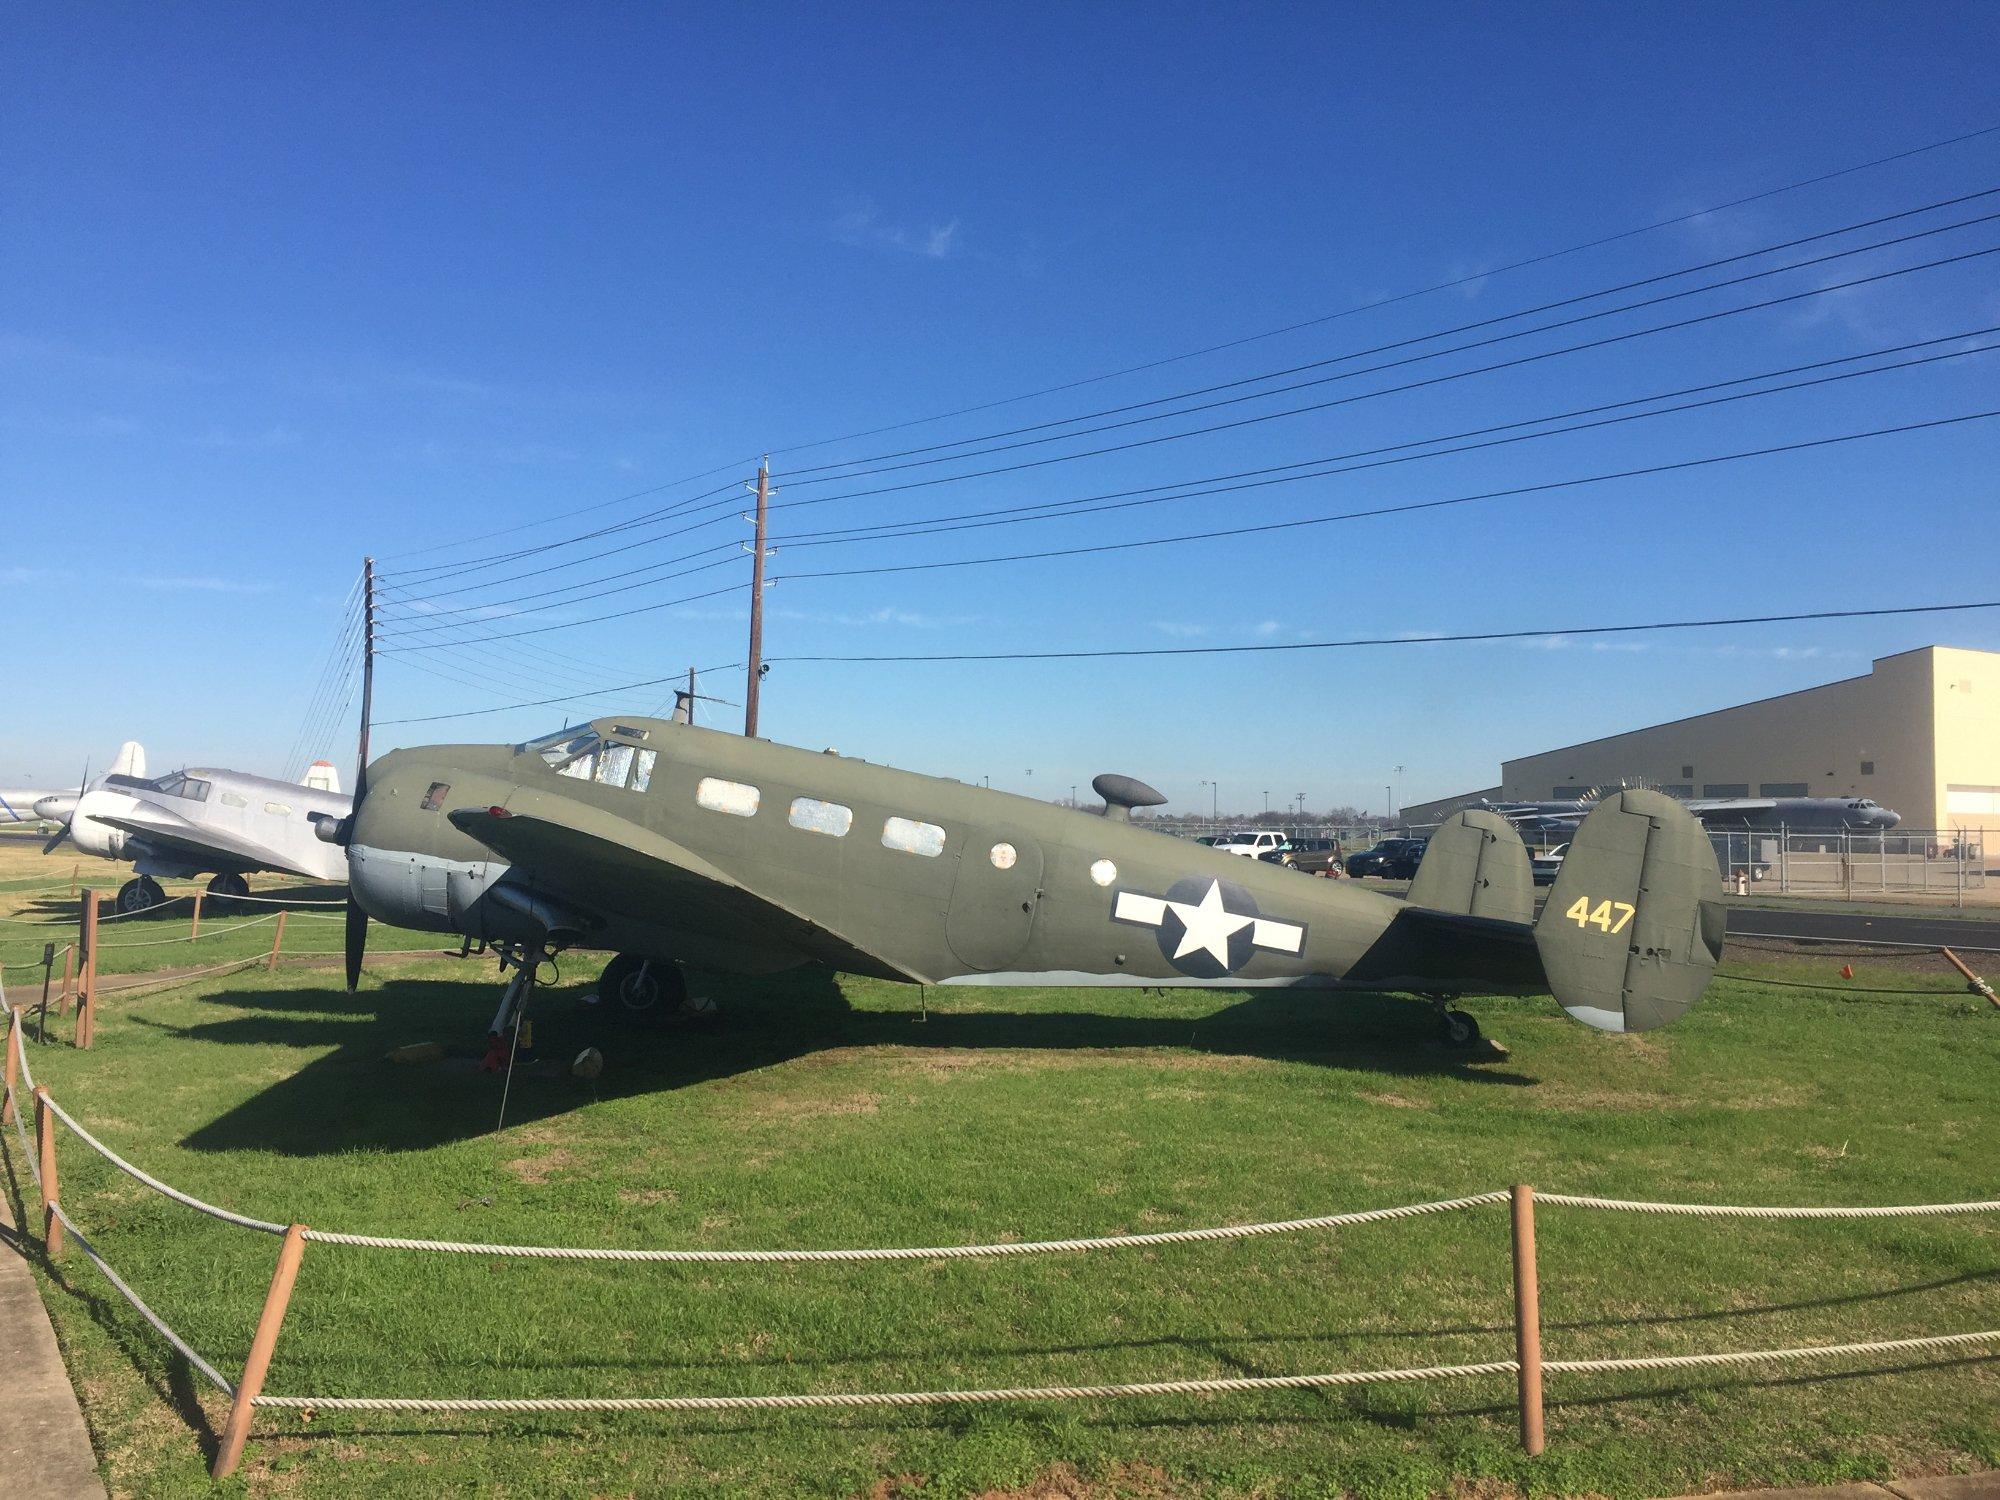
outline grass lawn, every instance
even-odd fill
[[[1056,1237],[1281,1218],[1464,1194],[1527,1179],[1546,1189],[1708,1201],[1874,1204],[1993,1197],[2000,1014],[1927,962],[1868,963],[1844,984],[1836,960],[1731,953],[1730,969],[1824,988],[1721,983],[1685,1021],[1649,1037],[1607,1038],[1568,1022],[1547,1000],[1468,1003],[1512,1056],[1468,1066],[1432,1043],[1428,1011],[1402,998],[1187,992],[932,991],[927,1019],[913,989],[805,972],[758,984],[697,976],[722,1016],[653,1033],[599,1032],[578,1001],[595,966],[571,964],[537,1011],[544,1057],[604,1046],[603,1079],[517,1075],[505,1130],[494,1131],[500,1082],[467,1066],[499,993],[490,966],[435,958],[382,966],[350,998],[331,971],[260,970],[105,1004],[93,1053],[35,1048],[36,1075],[109,1142],[172,1183],[257,1216],[367,1232],[578,1245],[881,1245]],[[1516,1447],[1511,1380],[966,1409],[509,1418],[266,1412],[235,1486],[261,1493],[759,1494],[1663,1494],[1728,1484],[1804,1481],[2000,1466],[2000,1359],[1986,1349],[1957,1355],[1650,1376],[1550,1377],[1549,1452],[1531,1462]],[[1512,1354],[1505,1207],[1330,1233],[1025,1260],[788,1266],[611,1266],[310,1248],[267,1390],[316,1395],[661,1395],[1111,1382],[1468,1362]],[[1546,1355],[1554,1358],[1825,1343],[2000,1327],[2000,1219],[1813,1222],[1676,1221],[1545,1208],[1539,1218]],[[43,1286],[115,1494],[199,1493],[222,1408],[75,1254]],[[65,1140],[64,1202],[113,1263],[226,1374],[239,1370],[277,1245],[152,1196]],[[395,1065],[383,1053],[421,1039],[453,1047],[445,1064]]]

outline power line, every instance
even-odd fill
[[[1399,504],[1289,521],[1265,523],[1163,537],[992,556],[786,574],[779,581],[862,576],[927,571],[1097,554],[1306,528],[1351,520],[1448,508],[1488,500],[1547,492],[1825,447],[2000,417],[2000,409],[1968,414],[1655,465],[1436,500]]]
[[[1190,390],[977,436],[786,472],[788,485],[830,482],[859,477],[855,474],[829,475],[816,479],[805,477],[828,470],[849,468],[967,446],[1134,412],[1180,400],[1189,400],[1282,378],[1350,360],[1405,348],[1434,339],[1448,337],[1646,287],[1848,234],[1994,196],[2000,188],[1989,188],[1835,228],[1656,274],[1453,326]],[[1992,215],[1889,240],[1836,252],[1828,258],[1839,258],[1987,221]],[[1787,267],[1770,268],[1756,274],[1763,277],[1821,262],[1810,260]],[[1707,288],[1688,289],[1675,295],[1684,296],[1736,283],[1724,280]],[[1599,318],[1629,307],[1590,315]],[[1043,441],[1060,441],[1061,433]],[[1270,391],[1243,398],[1280,393]],[[1567,326],[1558,322],[1547,327]],[[890,472],[881,468],[869,472]],[[1654,305],[1648,301],[1635,306]]]
[[[1108,492],[1095,496],[863,526],[782,535],[772,539],[794,549],[872,541],[890,541],[949,532],[1064,519],[1345,474],[1584,431],[1945,362],[2000,350],[2000,343],[1963,349],[1749,391],[1498,438],[1489,435],[1671,399],[2000,332],[1998,324],[1960,333],[1580,409],[1219,476]],[[1401,451],[1444,443],[1460,444],[1413,455]],[[1346,462],[1382,454],[1403,455],[1364,463]]]
[[[1299,416],[1388,394],[1400,393],[1733,317],[2000,253],[2000,245],[1885,271],[1845,281],[1543,351],[1360,395],[1313,403],[1196,428],[986,469],[843,493],[822,500],[861,498],[994,476],[1127,451]],[[1891,240],[1539,326],[1322,377],[1281,388],[1061,435],[1078,437],[1229,406],[1397,368],[1651,306],[1704,292],[1982,223],[2000,216],[1995,214]],[[1049,440],[1041,439],[982,451],[1001,452]],[[794,500],[793,505],[822,502]]]
[[[382,726],[430,722],[508,712],[518,709],[547,706],[658,686],[665,683],[683,681],[687,672],[683,670],[666,676],[582,691],[564,696],[512,703],[495,707],[460,712],[376,721]],[[715,666],[695,669],[698,675],[734,669],[744,664],[739,661]],[[717,699],[708,699],[704,696],[705,701],[725,701]]]
[[[1014,395],[848,433],[786,445],[772,452],[796,453],[991,410],[1153,370],[1465,286],[1829,182],[1977,140],[2000,132],[1998,123],[1785,183],[1732,199],[1423,287],[1351,305],[1334,312],[1130,366]],[[645,490],[485,533],[484,537],[511,534],[629,501],[755,463],[755,454]],[[388,555],[390,559],[431,554],[465,543],[456,540]],[[452,563],[413,571],[449,570]]]
[[[381,651],[393,653],[434,649],[439,645],[506,640],[575,628],[615,619],[622,619],[737,592],[741,585],[733,584],[693,595],[642,605],[604,615],[547,625],[511,632],[459,638],[449,642],[419,642],[410,645],[382,647]]]
[[[1236,428],[1334,408],[1391,395],[1405,393],[1409,391],[1452,382],[1484,374],[1492,373],[1607,346],[1731,317],[1750,312],[1765,310],[1771,307],[1822,296],[1860,286],[1957,263],[1961,261],[1978,258],[2000,252],[2000,245],[1933,261],[1873,274],[1824,287],[1814,288],[1733,308],[1720,309],[1688,318],[1608,335],[1601,338],[1563,346],[1467,369],[1424,378],[1420,380],[1337,398],[1276,412],[1266,413],[1182,432],[1165,434],[1079,453],[1063,455],[1004,466],[993,469],[940,477],[870,490],[817,497],[812,499],[790,502],[793,506],[818,505],[844,500],[956,482],[963,480],[1006,474],[1057,463],[1069,462],[1075,459],[1125,451],[1134,448],[1154,445],[1193,436],[1198,436]],[[711,556],[717,552],[734,552],[729,544],[724,543],[677,555],[668,559],[577,583],[498,600],[484,600],[462,606],[457,606],[435,611],[426,611],[433,616],[460,616],[477,613],[500,607],[531,602],[535,600],[551,598],[557,595],[574,593],[577,589],[589,587],[596,583],[652,572],[660,568],[671,567],[677,564]],[[1488,344],[1503,342],[1546,330],[1562,324],[1550,324],[1538,329],[1518,330],[1512,333],[1447,350],[1433,351],[1428,354],[1410,357],[1318,379],[1304,384],[1309,385],[1323,384],[1335,380],[1343,380],[1406,364],[1419,362],[1451,353]],[[565,607],[569,605],[649,586],[653,583],[662,582],[675,577],[685,576],[689,573],[701,571],[706,568],[720,565],[730,558],[721,558],[695,567],[632,583],[622,584],[615,588],[605,589],[562,600],[559,605],[543,606],[543,608]],[[1612,309],[1570,321],[1585,321],[1619,311],[1632,310],[1628,307],[1623,309]],[[461,624],[465,622],[447,620],[441,624],[418,628],[434,631],[451,627],[455,623]],[[1633,305],[1642,306],[1690,294],[1683,292]],[[678,535],[700,527],[696,526],[683,529]],[[1943,229],[1922,232],[1926,234],[1945,232]],[[2000,214],[1994,214],[1986,218],[2000,218]],[[1698,291],[1712,288],[1696,288],[1689,291]],[[1945,228],[1967,227],[1961,224]],[[1878,245],[1862,249],[1882,248]],[[1973,223],[1985,222],[1982,220],[1967,221]],[[1778,269],[1797,269],[1797,266]],[[1223,402],[1216,405],[1226,405],[1232,402]],[[917,524],[911,522],[889,524]],[[1772,274],[1765,271],[1756,275]],[[1902,241],[1892,241],[1884,243],[1899,243]],[[1181,415],[1186,413],[1174,413],[1168,415]],[[1275,391],[1261,394],[1277,394]],[[713,524],[706,521],[700,525]],[[1163,487],[1154,485],[1154,490]],[[1846,254],[1859,252],[1840,252]],[[658,538],[654,540],[664,540],[667,538]]]
[[[984,653],[946,653],[923,655],[811,655],[771,658],[774,663],[819,664],[842,663],[869,664],[992,661],[1029,661],[1289,652],[1393,646],[1397,647],[1610,635],[1646,632],[1949,613],[2000,609],[2000,599],[1959,603],[1846,609],[1627,624],[1559,627],[1410,636],[1362,637],[1334,640],[1218,646]]]

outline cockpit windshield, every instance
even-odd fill
[[[603,743],[596,731],[587,727],[567,729],[525,743],[519,747],[522,754],[531,751],[539,754],[545,763],[562,775],[584,780],[592,779],[598,750]]]
[[[174,772],[150,784],[152,789],[163,794],[203,801],[207,799],[211,790],[211,781],[190,776],[183,772]]]

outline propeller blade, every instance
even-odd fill
[[[345,914],[345,968],[347,989],[351,994],[357,989],[365,950],[368,924],[368,915],[355,899],[350,889]]]
[[[68,823],[64,823],[43,845],[41,852],[45,855],[53,853],[70,835],[70,827]]]

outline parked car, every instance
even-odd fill
[[[1413,879],[1427,846],[1427,840],[1416,838],[1388,838],[1349,858],[1346,863],[1347,875],[1358,878],[1369,876],[1398,879]]]
[[[1259,856],[1264,861],[1276,863],[1308,873],[1332,878],[1345,874],[1345,855],[1338,840],[1331,838],[1301,838],[1292,840],[1288,850],[1267,852]]]
[[[1289,839],[1281,832],[1270,830],[1242,830],[1225,833],[1214,841],[1213,847],[1219,851],[1251,858],[1260,858],[1273,853],[1281,854],[1291,847]]]
[[[1560,871],[1561,865],[1569,845],[1565,843],[1542,852],[1534,853],[1531,857],[1531,870],[1533,883],[1537,885],[1549,885],[1553,883]]]

